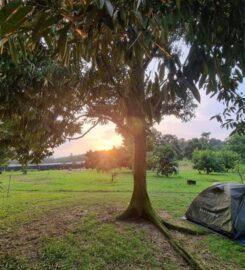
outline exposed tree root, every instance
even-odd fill
[[[161,221],[163,225],[168,228],[168,229],[177,231],[181,233],[192,235],[204,235],[211,234],[207,231],[204,231],[200,232],[193,230],[192,229],[180,226],[170,223],[162,219]]]
[[[203,270],[203,269],[195,259],[179,244],[177,240],[173,238],[167,227],[159,216],[154,210],[151,206],[150,204],[146,204],[139,216],[139,212],[137,208],[132,207],[132,205],[129,205],[128,209],[121,215],[117,218],[120,220],[124,220],[125,221],[134,219],[138,217],[143,218],[153,223],[166,238],[175,251],[184,259],[193,270]],[[175,225],[171,226],[168,222],[168,226],[175,227]]]
[[[197,270],[201,270],[203,269],[199,264],[194,258],[194,257],[187,252],[178,242],[176,239],[174,239],[170,232],[168,230],[166,226],[165,227],[161,221],[162,220],[157,220],[154,223],[157,227],[164,235],[168,240],[171,245],[177,253],[179,253],[184,260],[189,264],[191,268]]]

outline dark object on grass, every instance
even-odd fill
[[[190,185],[196,185],[196,180],[187,180],[187,184]]]
[[[245,246],[245,185],[236,183],[220,183],[211,186],[200,193],[193,201],[186,213],[186,218],[189,220],[209,228],[217,232],[227,236]]]

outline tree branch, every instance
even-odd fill
[[[157,47],[154,47],[150,56],[144,61],[143,66],[143,68],[145,71],[148,66],[150,62],[151,62],[155,55],[158,49]]]
[[[99,124],[100,120],[98,120],[95,124],[90,127],[87,131],[78,137],[73,138],[75,137],[65,137],[65,139],[66,139],[70,140],[68,141],[80,139],[84,137],[86,135],[94,128]]]
[[[114,109],[110,109],[105,105],[99,104],[101,105],[93,106],[95,107],[90,109],[92,110],[89,112],[88,113],[88,117],[99,117],[102,119],[104,119],[112,122],[122,129],[126,132],[130,134],[132,134],[131,130],[125,125],[123,120],[121,116],[115,111],[112,110]]]
[[[172,58],[172,56],[160,45],[156,42],[155,43],[155,44],[158,48],[164,55],[168,60]]]

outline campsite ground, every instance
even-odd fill
[[[79,171],[32,171],[25,175],[18,173],[3,173],[0,178],[4,188],[0,196],[0,270],[21,269],[67,269],[188,269],[187,265],[181,259],[170,247],[165,238],[152,225],[145,222],[125,223],[116,221],[116,216],[126,208],[130,198],[132,187],[132,175],[125,173],[118,175],[113,183],[109,174],[86,170]],[[148,173],[148,186],[153,205],[164,218],[171,222],[200,231],[199,227],[181,219],[193,198],[202,190],[215,182],[223,182],[240,181],[234,173],[210,174],[211,175],[199,174],[187,166],[182,169],[179,175],[169,178],[157,176],[152,172]],[[229,240],[212,233],[205,235],[193,236],[171,231],[173,235],[200,263],[204,269],[244,269],[245,261],[245,249]],[[189,186],[185,183],[187,179],[197,179],[197,186]],[[9,196],[6,196],[10,174],[12,175]]]

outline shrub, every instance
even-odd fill
[[[155,160],[155,169],[158,175],[159,174],[164,175],[168,177],[168,176],[173,174],[177,174],[178,162],[177,164],[176,157],[176,153],[174,150],[172,145],[168,144],[164,145],[162,145],[157,148],[154,152]]]
[[[221,156],[220,152],[216,152],[211,150],[201,150],[199,151],[194,151],[192,160],[194,164],[193,168],[198,170],[199,171],[204,171],[208,174],[212,172],[221,172],[225,170],[224,163],[223,165],[222,154]]]
[[[239,155],[233,151],[227,150],[222,150],[224,151],[220,151],[220,156],[222,160],[223,164],[224,167],[227,172],[231,169],[234,169],[236,165],[238,158],[239,160]]]

